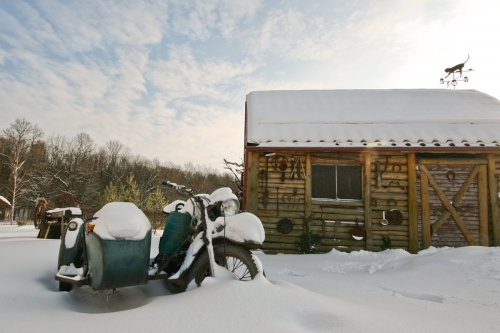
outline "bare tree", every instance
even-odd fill
[[[12,124],[2,132],[4,139],[5,146],[0,154],[3,158],[5,165],[9,168],[10,172],[9,182],[4,187],[8,192],[12,199],[12,207],[11,222],[15,220],[15,210],[16,202],[27,189],[29,174],[25,172],[28,167],[28,162],[34,146],[37,141],[43,136],[43,131],[37,125],[33,125],[25,119],[17,118],[13,124]]]
[[[234,178],[233,182],[234,186],[237,190],[238,194],[239,193],[243,191],[243,177],[244,167],[243,163],[240,163],[230,162],[225,159],[224,160],[224,169],[225,169],[229,170],[232,174]]]
[[[48,198],[50,206],[56,206],[60,205],[65,193],[71,193],[76,199],[79,204],[85,206],[92,206],[97,202],[100,190],[95,172],[96,164],[96,146],[94,141],[87,133],[80,133],[71,139],[61,136],[50,136],[46,141],[46,152],[45,163],[41,164],[34,172],[31,178],[30,195],[35,197],[39,195]]]

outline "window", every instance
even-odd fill
[[[355,165],[321,165],[312,165],[312,198],[319,198],[342,199],[361,200],[362,198],[362,167]]]

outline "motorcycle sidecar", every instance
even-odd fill
[[[89,284],[93,290],[102,290],[146,284],[148,280],[149,261],[151,242],[151,232],[150,230],[142,240],[133,240],[119,239],[111,240],[103,239],[93,232],[89,232],[86,236],[86,245],[89,273]]]
[[[151,225],[145,214],[132,203],[120,202],[113,202],[107,204],[91,218],[92,222],[84,222],[80,219],[75,219],[70,222],[64,231],[60,247],[58,262],[59,271],[54,279],[60,281],[60,291],[70,291],[73,284],[78,286],[89,285],[94,290],[102,290],[146,284],[148,279],[151,239]]]

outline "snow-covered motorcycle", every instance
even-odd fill
[[[177,292],[184,291],[193,280],[199,286],[205,277],[216,275],[216,265],[226,268],[238,279],[243,281],[253,279],[262,269],[260,262],[249,250],[261,247],[264,240],[264,231],[261,221],[251,213],[238,213],[239,205],[237,198],[229,188],[220,188],[209,195],[205,194],[195,195],[192,190],[184,186],[162,181],[163,185],[171,187],[187,197],[187,201],[177,201],[163,209],[168,216],[164,232],[159,243],[159,255],[150,259],[151,235],[151,225],[144,213],[131,203],[108,203],[90,219],[84,221],[78,218],[71,221],[63,232],[59,253],[57,280],[61,291],[70,291],[73,285],[79,286],[88,285],[95,290],[103,290],[145,284],[150,280],[164,280],[171,291]]]

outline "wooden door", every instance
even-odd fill
[[[463,245],[477,245],[488,246],[489,239],[488,234],[488,193],[487,170],[487,161],[480,159],[419,159],[417,164],[420,171],[421,232],[422,246],[425,249],[432,245],[433,236],[442,228],[445,223],[454,228],[459,230],[465,241]],[[441,242],[438,246],[457,246],[456,242],[450,240],[449,244]],[[460,206],[465,196],[469,201],[467,209]],[[460,170],[462,176],[460,180],[456,177],[455,170]],[[446,186],[447,181],[451,181],[455,183],[454,187]],[[431,202],[438,201],[438,205],[434,204],[431,212]],[[435,170],[440,170],[440,178],[433,176],[439,173]],[[443,172],[447,176],[443,181]],[[472,206],[469,202],[475,202]],[[446,234],[442,238],[446,239]]]

